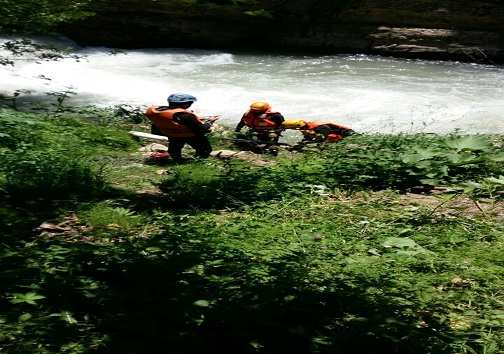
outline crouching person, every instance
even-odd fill
[[[281,135],[282,129],[281,124],[284,120],[283,115],[279,112],[273,110],[268,102],[255,102],[250,105],[249,109],[245,112],[236,127],[234,132],[240,132],[242,128],[246,126],[248,129],[248,135],[259,141],[277,143]]]
[[[301,120],[287,120],[282,123],[282,127],[285,129],[294,129],[300,131],[303,135],[302,143],[312,143],[335,142],[339,141],[345,137],[355,133],[353,130],[345,126],[333,123],[325,122],[308,122]]]

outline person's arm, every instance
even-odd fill
[[[214,121],[218,120],[218,117],[214,117],[210,118],[207,122],[203,123],[197,119],[195,115],[191,114],[184,113],[174,114],[174,120],[179,123],[185,125],[197,135],[202,135],[206,134],[210,132]]]
[[[277,127],[281,127],[281,125],[285,120],[282,114],[278,113],[274,113],[276,114],[272,114],[269,118],[271,121],[275,122],[275,123]]]
[[[152,123],[151,124],[151,131],[150,129],[151,134],[158,135],[163,135],[161,131],[157,126]]]
[[[328,125],[331,130],[331,133],[334,133],[340,135],[344,137],[349,136],[355,133],[353,130],[347,127],[341,125],[333,124],[335,125],[330,124],[332,125]]]
[[[243,116],[240,120],[240,121],[237,125],[235,129],[235,132],[238,132],[246,125],[243,119]]]
[[[282,114],[278,113],[277,113],[270,115],[269,120],[270,120],[274,122],[276,126],[273,130],[278,137],[284,129],[282,126],[282,124],[285,120]]]
[[[341,135],[345,137],[350,136],[356,134],[356,132],[355,131],[351,129],[348,129],[343,131],[342,130]]]
[[[331,126],[327,125],[320,125],[316,127],[313,130],[317,135],[324,138],[325,139],[332,131],[333,133]]]

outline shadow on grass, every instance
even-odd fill
[[[429,352],[436,343],[431,342],[433,331],[429,328],[417,328],[411,319],[401,318],[401,308],[385,297],[371,299],[364,295],[370,284],[364,279],[354,279],[352,288],[337,284],[337,276],[314,285],[306,284],[305,260],[302,254],[291,254],[266,266],[266,273],[258,277],[250,272],[250,256],[235,254],[215,260],[212,255],[217,249],[205,243],[205,235],[196,235],[197,230],[184,226],[173,225],[173,230],[149,239],[107,243],[71,243],[55,240],[38,242],[23,254],[0,258],[0,265],[4,270],[2,282],[12,292],[23,282],[27,285],[38,282],[36,291],[46,297],[35,308],[28,304],[11,305],[3,301],[1,306],[6,318],[14,324],[23,313],[31,313],[33,317],[29,323],[18,323],[12,328],[23,329],[14,342],[3,343],[10,353],[30,352],[38,344],[54,353],[71,344],[84,346],[78,353],[285,353],[410,353]],[[26,268],[27,260],[40,267]]]
[[[72,353],[221,353],[225,352],[244,353],[397,353],[442,352],[430,328],[417,327],[414,319],[401,315],[401,307],[385,297],[370,298],[364,294],[370,285],[367,279],[354,279],[352,288],[339,283],[336,275],[324,280],[311,280],[305,275],[305,255],[293,253],[264,266],[264,274],[251,273],[250,255],[233,253],[216,259],[214,255],[220,251],[219,246],[206,242],[211,235],[202,234],[202,229],[186,224],[176,212],[164,232],[150,238],[140,239],[93,240],[85,242],[69,242],[63,239],[33,239],[33,226],[58,214],[62,204],[47,205],[47,201],[17,203],[14,215],[4,214],[3,225],[10,225],[10,232],[1,239],[9,247],[0,258],[0,267],[3,271],[0,280],[7,294],[33,291],[46,297],[37,301],[37,306],[27,303],[11,304],[6,297],[0,303],[6,330],[1,345],[11,353],[31,353],[41,347],[48,353],[59,353],[64,348],[74,348]],[[127,200],[143,210],[153,207],[151,198],[141,201],[141,196],[132,197],[118,190],[108,189],[93,197],[99,200],[114,198]],[[160,196],[159,203],[165,207],[167,199]],[[30,242],[24,245],[18,243],[17,237]],[[26,220],[16,225],[15,220]]]

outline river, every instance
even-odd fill
[[[48,99],[44,93],[63,91],[70,87],[77,94],[64,102],[73,105],[92,104],[102,107],[126,104],[135,106],[162,105],[169,94],[180,92],[189,93],[199,98],[192,108],[200,115],[221,115],[220,124],[234,126],[248,106],[255,101],[267,101],[287,119],[302,119],[312,121],[329,121],[349,126],[358,132],[405,133],[421,132],[450,133],[504,133],[504,67],[453,62],[414,60],[362,55],[273,55],[250,53],[233,53],[215,50],[183,49],[172,48],[162,49],[127,50],[115,55],[109,55],[110,48],[79,47],[73,43],[76,53],[87,57],[81,60],[67,59],[56,61],[21,61],[14,67],[0,67],[0,92],[11,93],[19,89],[29,89]]]

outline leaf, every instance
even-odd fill
[[[419,245],[413,240],[407,237],[388,237],[382,242],[382,246],[388,248],[394,247],[397,248],[396,253],[401,255],[405,255],[412,256],[422,253],[432,253]]]
[[[270,12],[263,9],[259,10],[253,11],[245,11],[244,13],[248,15],[253,16],[264,17],[272,19],[273,18]]]
[[[25,313],[23,314],[18,317],[18,321],[21,322],[25,322],[32,318],[32,315],[29,313]]]
[[[461,165],[479,162],[481,162],[480,158],[477,161],[477,157],[474,155],[469,154],[465,153],[467,154],[449,154],[446,156],[448,161],[451,165]]]
[[[402,161],[405,163],[416,163],[422,160],[426,160],[435,157],[440,156],[445,154],[432,149],[424,149],[418,148],[414,154],[407,154],[403,156]]]
[[[491,149],[493,145],[491,141],[485,137],[477,135],[468,135],[466,136],[462,136],[452,137],[444,140],[445,147],[459,151],[469,151],[486,150]]]
[[[284,300],[285,302],[289,302],[295,299],[297,297],[293,295],[286,295],[285,297],[284,295]]]
[[[402,255],[413,256],[418,254],[419,253],[418,251],[404,250],[398,250],[397,249],[396,254]]]
[[[387,237],[382,244],[383,247],[387,247],[408,248],[414,248],[418,246],[418,244],[413,240],[409,238],[388,237]]]
[[[39,295],[37,293],[33,292],[29,292],[25,294],[17,293],[12,294],[14,298],[9,301],[14,304],[18,303],[22,303],[24,302],[30,304],[35,305],[37,300],[39,300],[45,298],[45,296]]]
[[[208,307],[210,306],[210,302],[207,300],[198,300],[194,302],[193,305],[200,307]]]
[[[373,248],[374,249],[369,249],[367,252],[370,254],[377,256],[381,256],[381,255],[377,250]]]
[[[467,194],[473,193],[475,190],[483,188],[484,186],[483,184],[471,181],[460,184],[462,185],[464,189],[463,192]]]
[[[493,154],[486,155],[483,157],[487,160],[496,162],[500,162],[504,161],[504,153],[497,153]]]
[[[420,181],[422,184],[434,186],[438,186],[441,182],[441,180],[439,179],[421,179]]]
[[[77,324],[78,322],[72,315],[71,313],[67,311],[63,311],[61,314],[61,319],[69,324]]]
[[[448,176],[448,171],[449,171],[447,166],[443,166],[437,165],[439,166],[433,166],[430,170],[424,171],[426,172],[426,176],[432,178],[437,178],[441,177]]]
[[[491,177],[483,179],[485,180],[485,181],[493,184],[497,184],[504,185],[504,176],[501,176],[500,174],[499,178]]]

